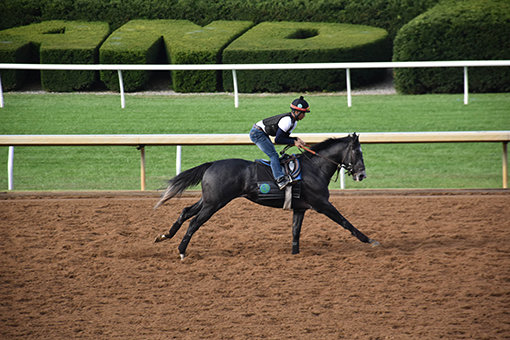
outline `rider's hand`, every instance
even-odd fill
[[[297,136],[294,144],[294,145],[299,148],[304,147],[302,146],[306,146],[306,144],[303,140],[298,137]]]

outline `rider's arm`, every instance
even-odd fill
[[[275,140],[275,144],[283,144],[294,145],[296,139],[292,137],[289,136],[290,134],[286,132],[285,132],[280,128],[277,129]]]

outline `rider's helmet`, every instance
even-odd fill
[[[296,99],[291,103],[290,108],[293,110],[304,112],[310,112],[309,104],[304,100],[303,96],[301,96],[297,99]]]

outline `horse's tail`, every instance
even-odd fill
[[[154,209],[156,209],[170,199],[179,194],[189,187],[200,183],[206,170],[214,163],[209,162],[198,166],[185,171],[176,176],[169,181],[168,186],[166,190],[161,197],[160,201],[155,205]]]

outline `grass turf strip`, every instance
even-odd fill
[[[0,134],[105,134],[248,133],[253,123],[268,116],[289,111],[289,103],[299,94],[259,95],[240,95],[240,108],[234,108],[233,95],[196,95],[174,96],[150,95],[127,95],[125,109],[120,109],[120,96],[107,94],[34,94],[6,93],[5,107],[0,110]],[[304,97],[310,103],[312,112],[299,124],[294,133],[336,132],[455,131],[505,130],[510,129],[510,96],[506,94],[470,94],[470,103],[464,106],[462,95],[366,95],[353,97],[353,107],[347,108],[345,95],[309,94]],[[497,143],[435,144],[402,144],[362,145],[369,178],[361,183],[346,182],[348,188],[501,188],[501,145]],[[131,190],[140,188],[140,152],[132,147],[16,147],[14,161],[14,185],[16,190]],[[250,160],[267,157],[254,146],[183,146],[182,170],[208,161],[226,158],[242,158]],[[164,185],[165,180],[175,175],[175,146],[147,146],[146,151],[147,189],[158,189]],[[0,172],[0,190],[7,190],[7,170]],[[0,147],[0,164],[7,164],[7,147]],[[339,184],[332,183],[331,188],[338,188]]]

